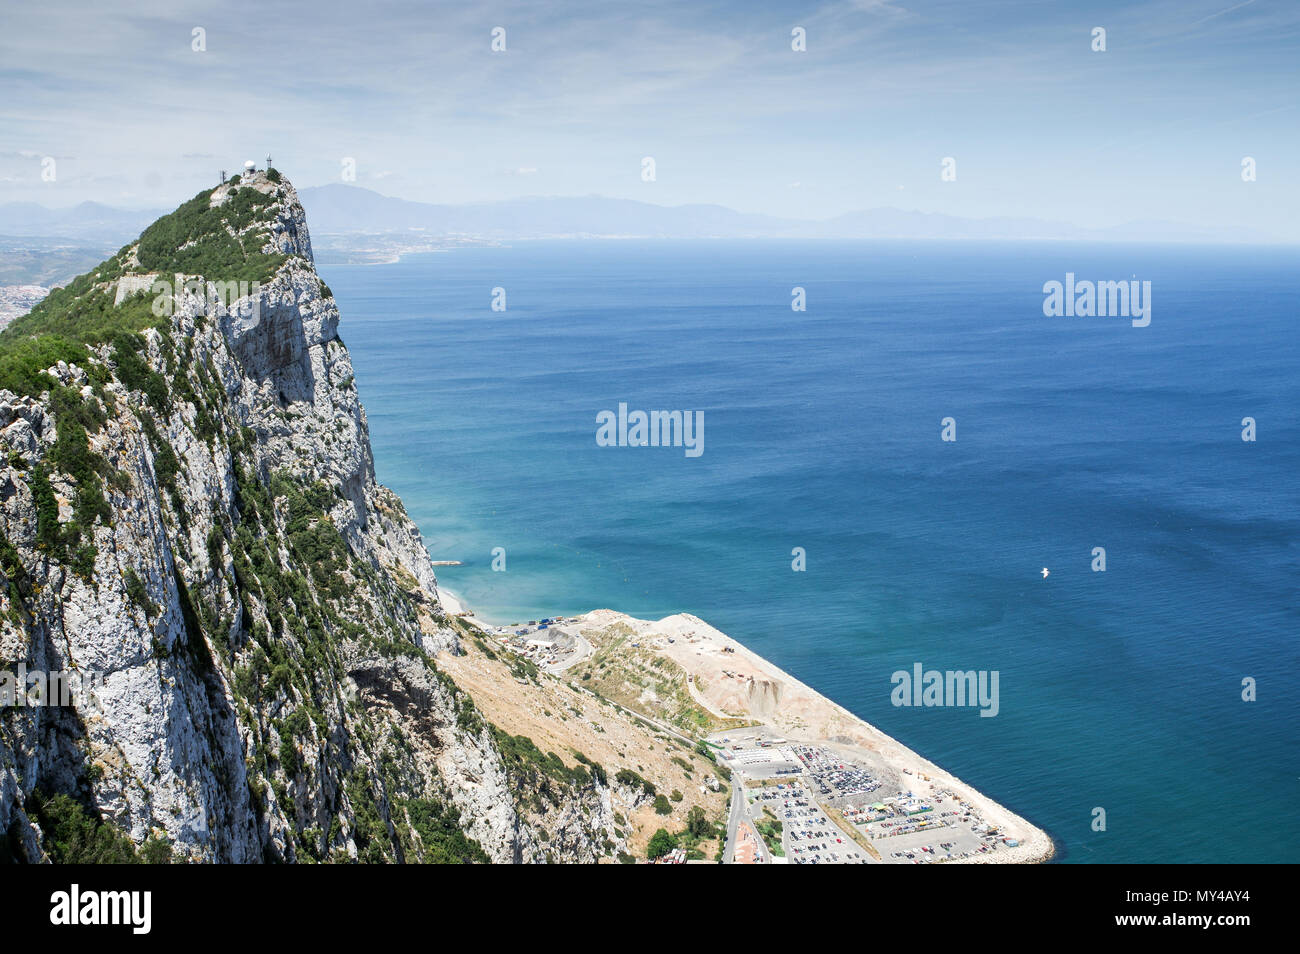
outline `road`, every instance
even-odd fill
[[[592,656],[592,647],[582,636],[576,633],[570,633],[566,630],[560,630],[566,634],[572,636],[575,641],[575,649],[564,662],[542,667],[546,672],[557,675],[588,659]]]
[[[744,802],[744,782],[740,772],[733,770],[732,783],[732,795],[728,818],[727,831],[723,857],[723,864],[733,864],[735,852],[738,825],[745,813]]]
[[[693,676],[688,676],[687,687],[691,699],[707,712],[717,718],[728,720],[742,720],[749,718],[743,714],[739,715],[726,713],[714,707],[700,692]]]

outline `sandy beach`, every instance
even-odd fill
[[[437,588],[437,594],[439,601],[448,615],[453,616],[466,611],[464,605],[454,593],[439,585]]]

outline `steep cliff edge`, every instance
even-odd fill
[[[0,855],[26,861],[59,860],[92,841],[106,858],[122,852],[208,861],[423,860],[531,861],[545,856],[536,828],[520,815],[494,730],[432,658],[456,653],[463,624],[442,612],[428,555],[397,497],[376,482],[367,429],[332,295],[314,270],[306,221],[293,186],[269,170],[197,195],[97,269],[54,293],[0,337],[0,671],[96,674],[94,696],[72,705],[9,705],[0,710]],[[606,822],[570,842],[562,860],[590,860],[608,848]],[[597,780],[577,778],[565,793],[571,815],[609,799]]]

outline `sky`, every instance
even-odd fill
[[[1249,229],[1283,241],[1300,243],[1300,3],[1290,0],[1127,0],[1123,2],[856,0],[814,3],[547,0],[527,3],[259,2],[5,0],[0,18],[0,199],[64,207],[87,199],[124,207],[171,208],[248,160],[267,157],[299,187],[343,181],[345,158],[355,161],[355,184],[402,198],[435,202],[489,201],[527,195],[602,195],[663,204],[714,203],[742,211],[814,219],[885,206],[972,217],[1029,216],[1094,228],[1150,219]],[[1243,158],[1255,159],[1256,181],[1242,181]],[[496,27],[504,28],[505,51],[491,49]],[[806,51],[792,50],[796,27],[804,31]],[[643,179],[644,157],[654,158],[654,181]],[[1093,50],[1097,27],[1105,29],[1105,52]],[[941,177],[947,157],[955,159],[955,180]]]

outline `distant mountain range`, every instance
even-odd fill
[[[889,208],[852,212],[824,220],[802,220],[739,212],[719,205],[697,204],[662,206],[638,201],[600,197],[531,197],[486,203],[434,204],[396,199],[356,186],[333,184],[300,190],[300,196],[318,234],[417,230],[438,235],[456,235],[490,239],[520,239],[565,237],[758,238],[1048,240],[1248,243],[1277,241],[1271,236],[1240,228],[1209,229],[1162,221],[1137,221],[1106,229],[1087,229],[1064,223],[1024,217],[970,218]]]
[[[531,197],[483,203],[433,204],[394,198],[360,187],[338,183],[301,189],[299,196],[313,223],[317,236],[420,232],[424,235],[498,240],[573,237],[706,238],[1048,240],[1225,243],[1269,243],[1277,239],[1242,227],[1214,229],[1160,221],[1136,221],[1105,229],[1085,229],[1070,224],[1025,217],[970,218],[889,208],[851,212],[825,220],[803,220],[740,212],[719,205],[701,204],[662,206],[639,201],[599,197]],[[126,210],[91,202],[64,209],[50,209],[32,202],[0,204],[0,235],[53,237],[126,243],[161,213],[157,210]]]
[[[84,202],[68,208],[49,208],[33,202],[0,203],[0,235],[17,236],[59,237],[99,242],[107,241],[118,247],[134,238],[167,210],[142,210],[117,208],[94,202]]]

